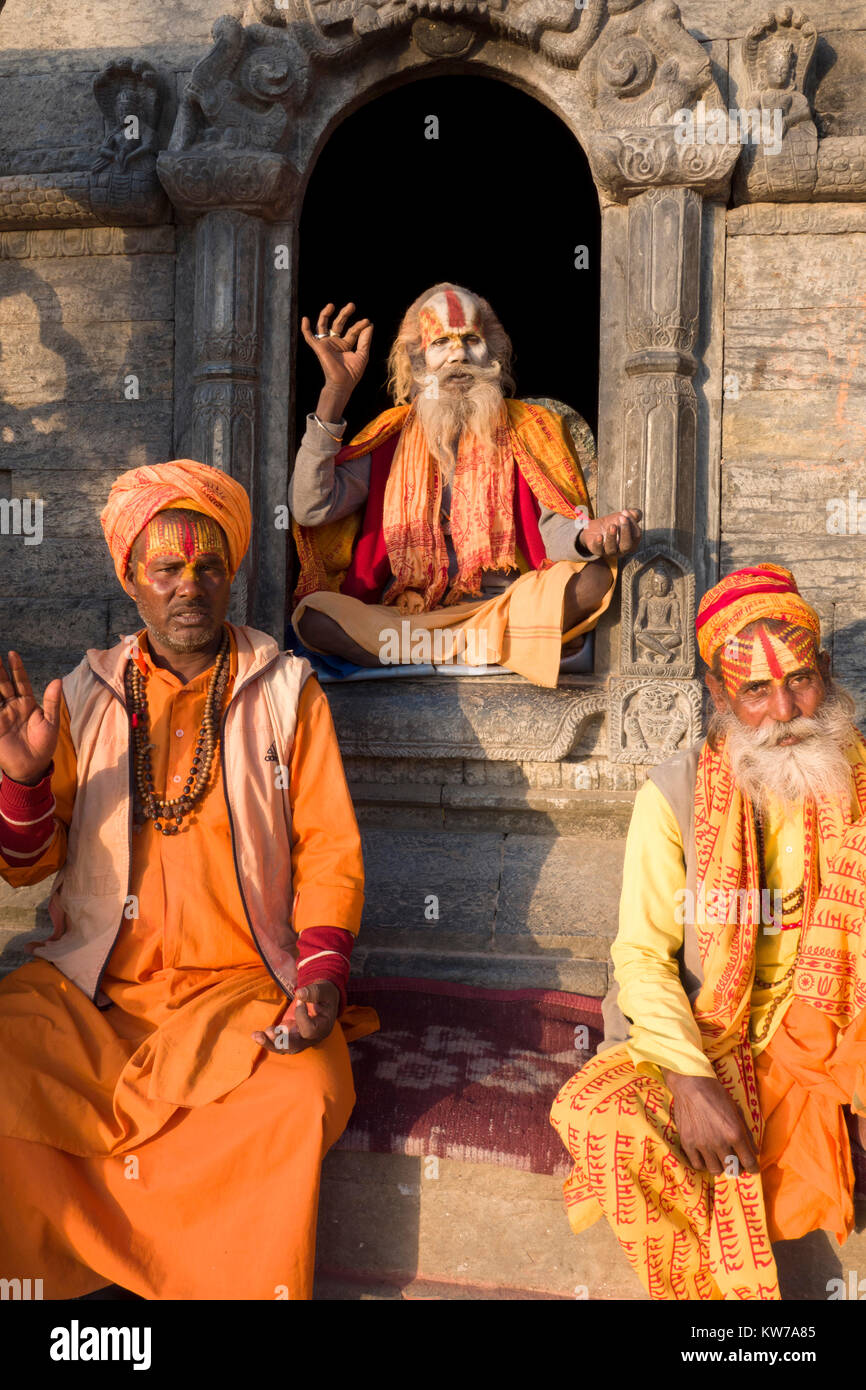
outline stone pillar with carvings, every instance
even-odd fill
[[[233,209],[206,213],[197,223],[194,317],[194,388],[190,434],[193,457],[231,474],[249,493],[254,517],[257,510],[256,468],[260,383],[263,227],[261,220]],[[233,610],[246,622],[252,611],[257,563],[255,526],[249,554],[233,590]]]
[[[196,220],[191,418],[182,432],[196,458],[224,470],[244,485],[250,495],[254,522],[251,549],[234,585],[231,615],[238,622],[254,621],[255,579],[260,564],[262,539],[258,498],[265,462],[260,455],[260,384],[266,224],[283,218],[292,201],[297,173],[281,148],[287,136],[288,116],[282,103],[296,76],[294,65],[271,33],[260,50],[255,34],[227,15],[213,25],[214,47],[196,66],[184,91],[169,148],[159,156],[158,171],[163,185],[183,221]]]
[[[624,363],[629,382],[624,408],[624,449],[629,462],[626,484],[626,504],[642,508],[644,530],[652,541],[665,543],[689,554],[695,531],[695,479],[698,410],[692,381],[697,365],[692,353],[698,327],[702,195],[688,187],[651,188],[629,200],[628,216],[627,331],[629,354]]]

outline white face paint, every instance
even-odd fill
[[[477,366],[487,366],[490,361],[488,346],[483,337],[474,329],[451,330],[453,331],[433,340],[425,351],[425,361],[429,370],[435,372],[447,363],[459,363],[465,361]]]

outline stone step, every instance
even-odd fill
[[[571,1231],[563,1208],[561,1179],[498,1166],[392,1155],[332,1151],[324,1161],[318,1233],[316,1298],[346,1301],[363,1299],[488,1300],[548,1299],[646,1301],[646,1295],[604,1218],[576,1237]],[[776,1243],[774,1247],[784,1301],[805,1301],[849,1298],[864,1280],[859,1296],[866,1296],[866,1203],[857,1203],[858,1229],[841,1249],[825,1232],[813,1232],[799,1240]]]
[[[317,1269],[321,1288],[363,1289],[367,1285],[387,1297],[387,1291],[427,1287],[432,1298],[644,1298],[643,1292],[606,1223],[600,1222],[577,1241],[570,1229],[562,1202],[562,1179],[491,1165],[397,1155],[332,1151],[324,1161],[318,1235]]]
[[[562,787],[533,787],[492,784],[484,786],[406,781],[397,783],[350,782],[350,789],[360,824],[398,829],[404,828],[470,830],[494,830],[530,834],[584,835],[601,839],[619,840],[626,836],[634,800],[634,790],[595,792]]]
[[[506,988],[528,987],[555,988],[599,996],[607,992],[610,943],[616,934],[623,842],[598,835],[565,836],[513,833],[498,831],[403,828],[398,831],[367,825],[362,827],[366,872],[366,902],[362,930],[353,960],[356,972],[366,975],[405,975]]]
[[[599,835],[563,836],[471,830],[389,829],[362,827],[367,882],[365,912],[353,962],[354,973],[369,976],[407,976],[502,988],[549,988],[603,997],[608,985],[610,943],[615,935],[623,843]],[[23,949],[25,940],[38,927],[42,935],[49,929],[46,908],[51,881],[17,890],[0,881],[0,970],[9,970],[31,958]]]

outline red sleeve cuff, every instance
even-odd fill
[[[40,810],[49,805],[52,799],[51,786],[51,778],[54,768],[53,760],[44,777],[33,786],[17,782],[4,774],[0,780],[0,814],[9,809],[13,819],[30,819],[36,816]],[[28,817],[15,812],[29,812]]]
[[[0,851],[8,862],[19,863],[38,858],[53,835],[55,802],[51,789],[53,762],[40,782],[32,786],[16,782],[4,775],[0,781]]]
[[[355,939],[353,933],[345,929],[330,927],[311,927],[301,933],[298,940],[298,985],[302,986],[317,980],[329,980],[339,988],[341,1000],[341,1011],[345,1009],[347,1001],[346,990],[349,974],[349,962]]]

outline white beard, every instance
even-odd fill
[[[438,394],[428,396],[429,374],[415,378],[419,389],[414,399],[416,413],[431,453],[442,466],[446,481],[450,481],[456,466],[459,437],[464,430],[479,440],[482,446],[491,450],[495,447],[496,431],[502,419],[504,400],[499,380],[501,370],[498,362],[488,367],[480,367],[469,363],[445,365],[435,373],[439,384]],[[472,381],[448,387],[447,380],[457,372],[473,377]]]
[[[857,732],[852,720],[853,702],[848,694],[832,687],[826,699],[812,718],[799,717],[787,723],[778,722],[756,729],[743,724],[731,710],[715,713],[710,727],[714,737],[725,736],[734,778],[740,791],[751,800],[758,810],[766,810],[768,798],[774,797],[786,804],[801,802],[810,797],[823,796],[848,804],[852,790],[851,768],[844,752]],[[801,740],[796,744],[780,747],[780,740],[793,736]]]

